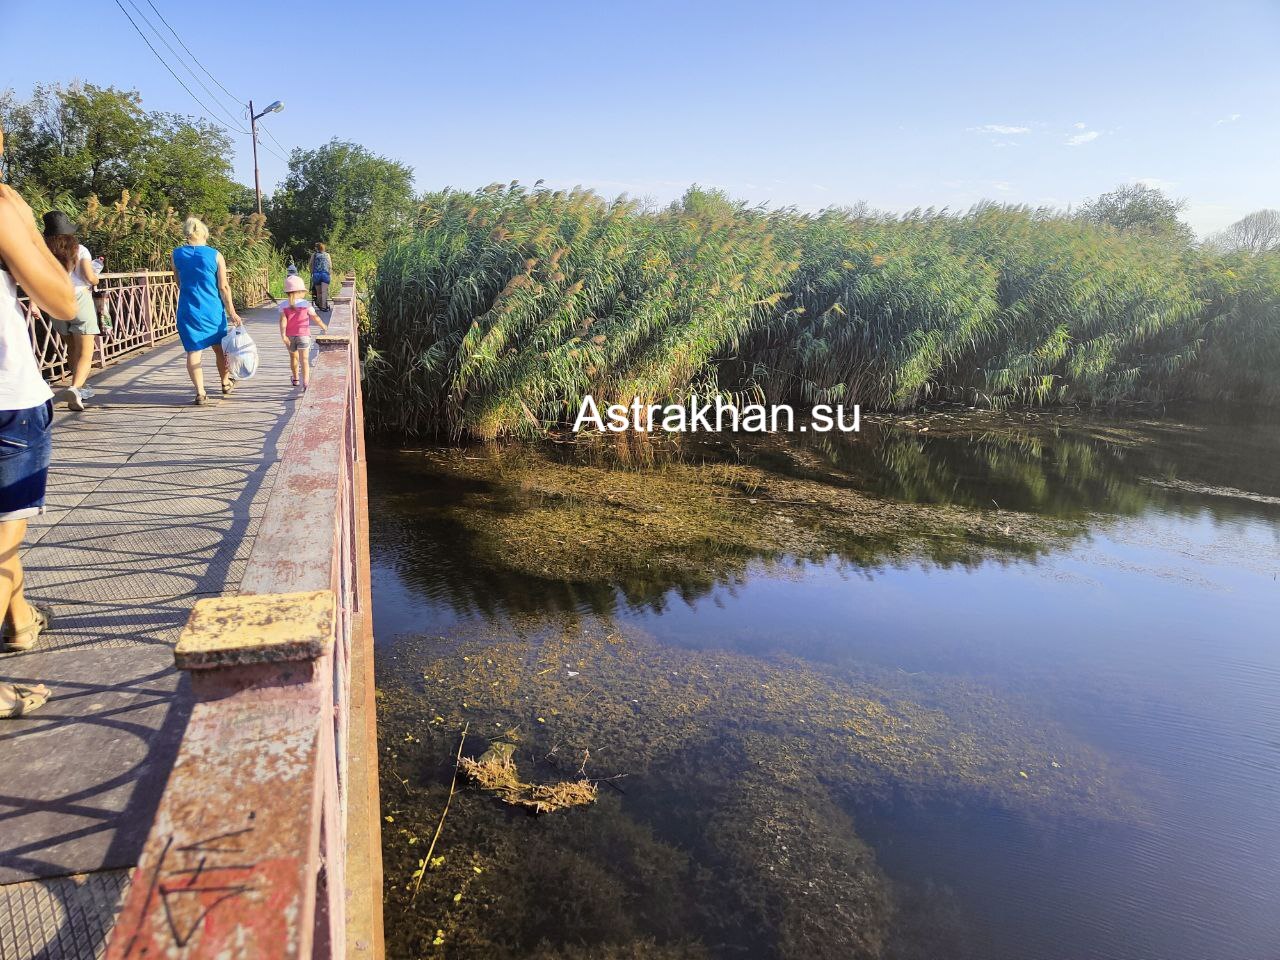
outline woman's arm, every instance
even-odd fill
[[[75,318],[77,305],[69,274],[51,253],[36,229],[32,212],[20,195],[6,185],[0,184],[0,256],[17,282],[40,310],[60,319]]]
[[[91,257],[87,254],[79,260],[79,267],[84,277],[90,286],[96,285],[99,280],[99,276],[94,269]]]
[[[224,256],[219,252],[216,259],[217,265],[217,283],[224,307],[233,324],[239,326],[243,322],[235,309],[229,284]]]

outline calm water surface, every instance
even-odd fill
[[[622,582],[587,565],[577,575],[531,576],[473,548],[474,533],[438,512],[476,494],[476,486],[445,476],[415,451],[377,451],[370,465],[375,614],[383,686],[410,669],[397,652],[431,657],[429,644],[463,630],[506,630],[514,623],[607,617],[662,649],[734,654],[830,677],[863,677],[947,712],[970,697],[1009,705],[1024,737],[1050,730],[1095,755],[1122,804],[1098,817],[1074,807],[1031,813],[966,788],[840,790],[841,769],[822,772],[901,904],[895,924],[938,924],[926,947],[885,947],[885,955],[1008,958],[1119,958],[1251,960],[1280,957],[1280,438],[1276,423],[960,416],[871,424],[860,436],[793,456],[781,445],[682,450],[685,460],[748,461],[758,469],[851,487],[888,503],[964,507],[1000,524],[1019,515],[1062,522],[1071,531],[1033,554],[991,548],[958,562],[916,551],[836,550],[824,556],[736,555],[721,565],[700,556],[697,577],[666,575]],[[695,922],[678,936],[702,941],[711,956],[788,956],[786,944],[765,934],[736,944],[701,935]],[[647,804],[642,783],[611,799],[678,849],[686,840]],[[440,731],[419,774],[438,789],[457,731]],[[603,813],[593,809],[558,813],[563,831]],[[524,509],[517,497],[494,501],[497,514]],[[388,901],[390,929],[400,928],[395,897]],[[422,710],[418,705],[383,705],[384,712]],[[573,456],[557,450],[547,469]],[[712,858],[706,870],[732,870]]]

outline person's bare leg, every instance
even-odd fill
[[[71,362],[72,376],[72,387],[81,388],[85,386],[91,373],[94,349],[94,339],[93,335],[77,334],[71,334],[68,338],[69,358]]]
[[[225,387],[229,379],[229,365],[224,351],[221,345],[216,344],[212,347],[221,381]]]
[[[35,612],[24,596],[24,574],[19,555],[19,549],[26,532],[28,520],[23,519],[0,522],[0,610],[4,611],[4,621],[15,630],[28,626],[34,618]]]
[[[289,353],[290,361],[291,377],[295,384],[298,382],[299,372],[299,352],[291,349]]]
[[[202,368],[202,351],[193,351],[186,354],[186,363],[187,371],[198,396],[205,396]]]

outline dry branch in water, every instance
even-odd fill
[[[465,775],[482,788],[495,794],[506,803],[524,807],[536,813],[545,813],[594,802],[599,794],[596,785],[587,779],[549,784],[529,784],[520,779],[513,760],[514,745],[496,741],[478,760],[462,757],[459,761],[460,768]]]

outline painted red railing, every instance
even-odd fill
[[[103,273],[98,286],[102,333],[97,342],[95,353],[95,365],[101,367],[134,353],[149,349],[175,335],[178,287],[172,271],[138,271],[127,273]],[[20,303],[27,317],[32,346],[46,380],[57,381],[68,375],[66,346],[40,311],[30,303],[25,296],[20,296]],[[267,299],[269,277],[266,268],[254,272],[248,286],[250,302],[257,303]]]
[[[381,956],[381,869],[374,717],[364,445],[353,279],[345,280],[313,371],[312,386],[295,412],[283,459],[237,596],[199,600],[174,652],[177,665],[190,673],[195,702],[179,752],[106,952],[109,960],[152,958],[332,958]]]

